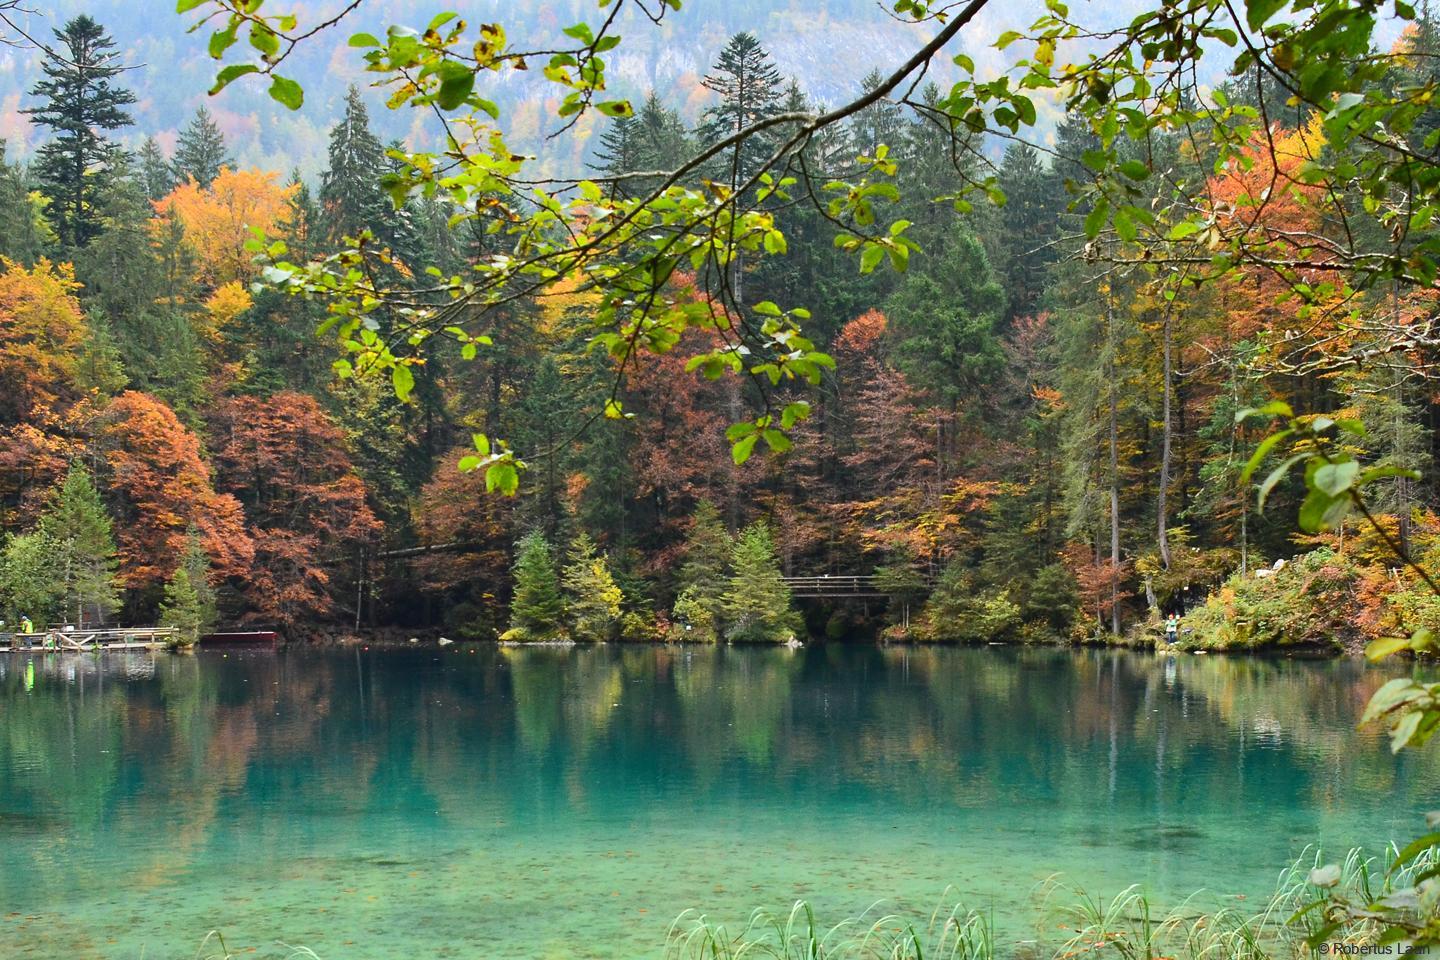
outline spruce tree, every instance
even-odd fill
[[[118,60],[114,42],[90,16],[80,15],[55,32],[64,56],[44,58],[41,66],[46,78],[32,87],[31,94],[41,100],[40,105],[21,111],[32,116],[32,123],[50,128],[55,137],[39,149],[34,166],[42,191],[51,200],[49,213],[62,246],[84,247],[101,231],[99,198],[108,187],[116,164],[124,157],[123,149],[104,135],[133,122],[125,107],[135,102],[134,93],[112,82],[125,69]]]
[[[530,642],[551,640],[563,636],[565,609],[550,545],[541,533],[531,532],[517,544],[516,558],[512,571],[514,582],[510,626],[500,639]]]
[[[229,157],[223,134],[206,107],[202,104],[189,124],[179,135],[172,167],[174,181],[182,184],[193,178],[201,188],[208,188],[219,174],[222,167],[233,165],[233,160]]]
[[[72,464],[61,486],[52,493],[51,501],[39,524],[39,531],[50,543],[55,553],[61,614],[67,619],[73,615],[76,621],[102,621],[120,605],[116,586],[117,552],[111,520],[89,473],[81,464]]]
[[[732,572],[723,600],[726,638],[733,642],[759,642],[782,643],[794,638],[801,628],[800,620],[792,607],[790,589],[783,579],[768,526],[761,520],[743,530],[735,542],[732,554]]]
[[[327,169],[322,174],[319,198],[326,223],[326,233],[331,242],[337,243],[347,236],[353,237],[366,227],[378,231],[393,212],[393,206],[383,192],[378,189],[378,182],[388,166],[383,145],[371,130],[367,110],[358,89],[352,85],[347,92],[342,120],[330,132]]]
[[[160,200],[171,192],[175,186],[175,179],[172,168],[157,141],[152,137],[147,136],[137,155],[139,166],[139,178],[145,194],[149,200]]]
[[[612,576],[605,558],[597,553],[594,543],[586,533],[582,532],[573,541],[570,561],[564,568],[562,578],[572,637],[577,640],[599,642],[613,639],[619,625],[623,595]]]
[[[27,266],[33,265],[54,239],[54,235],[44,215],[45,199],[31,189],[28,172],[21,164],[8,162],[5,157],[6,142],[0,138],[0,255]]]

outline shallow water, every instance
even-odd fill
[[[1378,734],[1353,729],[1361,708],[1387,674],[1357,663],[1010,649],[896,649],[832,646],[801,651],[691,648],[231,652],[193,656],[0,656],[0,958],[191,958],[207,930],[222,929],[231,952],[284,957],[280,942],[309,945],[324,958],[471,957],[661,957],[670,920],[689,907],[739,928],[754,906],[782,910],[804,897],[830,922],[861,912],[881,897],[893,908],[928,911],[944,899],[993,912],[1007,939],[1025,936],[1036,914],[1031,891],[1053,873],[1100,895],[1137,883],[1167,902],[1205,887],[1205,905],[1266,896],[1278,872],[1309,845],[1378,847],[1418,832],[1418,812],[1440,804],[1440,765],[1427,752],[1392,759]]]

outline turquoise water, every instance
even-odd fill
[[[284,957],[283,943],[309,945],[325,959],[418,957],[661,957],[670,920],[689,907],[739,927],[754,906],[782,910],[803,897],[833,922],[887,898],[892,909],[928,911],[943,900],[992,911],[1007,938],[1024,937],[1036,914],[1031,891],[1053,873],[1100,895],[1136,882],[1166,901],[1206,888],[1205,904],[1261,897],[1307,844],[1376,846],[1417,833],[1419,812],[1440,804],[1440,769],[1428,753],[1392,759],[1376,733],[1356,733],[1353,722],[1385,674],[1352,662],[1165,657],[1096,651],[826,648],[799,651],[691,648],[231,652],[193,656],[0,656],[0,950],[7,958],[192,958],[207,930],[221,929],[232,953]]]

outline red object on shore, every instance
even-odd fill
[[[225,631],[206,634],[201,636],[199,640],[200,644],[208,646],[235,645],[252,645],[275,646],[279,644],[281,638],[276,631],[256,630],[254,631]]]

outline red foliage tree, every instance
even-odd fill
[[[171,578],[185,551],[188,530],[195,529],[210,560],[215,580],[247,573],[254,558],[254,546],[246,530],[240,503],[232,496],[215,492],[209,466],[202,460],[200,440],[162,401],[142,392],[127,391],[114,400],[102,415],[98,439],[109,466],[109,482],[119,539],[122,583],[132,589],[156,586]]]
[[[285,622],[332,615],[337,611],[337,574],[356,559],[362,547],[374,543],[382,528],[368,504],[365,486],[353,465],[342,433],[312,397],[288,390],[267,399],[247,395],[224,400],[211,417],[218,486],[241,501],[255,545],[255,562],[244,593],[250,606],[246,619]]]

